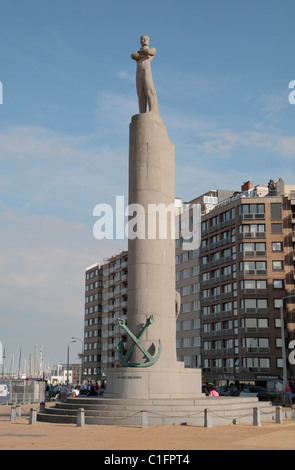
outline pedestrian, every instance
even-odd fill
[[[276,396],[276,405],[283,404],[283,386],[282,384],[278,379],[275,386]]]
[[[285,406],[287,406],[289,404],[290,407],[292,407],[292,393],[291,388],[289,383],[286,383],[285,389],[284,402]]]
[[[213,385],[212,384],[211,389],[209,396],[212,397],[210,396],[218,397],[219,395],[219,394],[215,386]]]

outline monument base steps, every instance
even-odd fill
[[[38,413],[37,420],[45,422],[58,423],[76,423],[78,410],[82,407],[85,411],[85,425],[134,425],[141,426],[142,421],[142,411],[147,411],[149,425],[181,425],[204,426],[204,409],[211,410],[213,425],[220,425],[248,423],[253,423],[253,408],[259,408],[261,415],[261,421],[270,421],[274,419],[275,409],[269,402],[258,402],[258,398],[246,397],[203,397],[192,399],[122,399],[98,397],[87,397],[67,398],[65,402],[55,404]]]

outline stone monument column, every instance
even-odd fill
[[[175,174],[174,147],[168,138],[167,131],[159,115],[158,102],[151,72],[151,62],[157,50],[149,47],[149,36],[141,36],[141,49],[130,56],[137,62],[137,89],[140,113],[132,117],[130,126],[129,145],[129,212],[128,269],[128,300],[127,321],[118,319],[122,332],[127,334],[128,339],[127,346],[121,341],[118,346],[121,367],[107,370],[107,397],[132,398],[181,398],[201,396],[201,375],[199,369],[185,369],[183,363],[177,362],[176,353],[175,262],[175,235],[174,231],[175,213]]]
[[[145,238],[137,237],[131,240],[132,234],[129,235],[128,248],[128,327],[137,336],[149,317],[153,315],[154,322],[147,328],[140,342],[155,358],[160,347],[161,353],[159,358],[153,367],[167,366],[176,367],[175,276],[174,204],[175,198],[174,147],[169,140],[165,126],[158,114],[150,113],[145,113],[134,116],[130,125],[129,170],[129,204],[139,204],[143,209],[145,218],[142,220]],[[143,363],[148,361],[137,346],[134,352],[134,358]],[[138,235],[144,235],[141,231]]]

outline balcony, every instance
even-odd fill
[[[241,334],[245,334],[260,333],[258,334],[265,333],[269,333],[269,327],[243,327],[245,328],[241,328]]]
[[[270,352],[270,347],[245,347],[241,348],[241,354],[258,353],[265,354],[265,353],[269,354]]]
[[[240,291],[240,295],[244,296],[245,295],[264,295],[264,296],[268,294],[268,289],[241,289]]]
[[[266,233],[264,232],[242,232],[244,233],[239,233],[238,238],[241,239],[262,239],[266,238]]]
[[[259,269],[261,270],[253,269],[246,269],[239,271],[239,277],[250,276],[263,276],[267,275],[267,270],[265,269]]]
[[[240,215],[238,219],[239,221],[242,220],[265,220],[265,213],[246,213],[241,215]]]
[[[242,370],[242,372],[247,373],[271,373],[271,368],[269,367],[243,367]]]
[[[260,257],[265,257],[266,255],[266,251],[260,251],[254,250],[252,251],[244,251],[239,253],[239,257],[240,259],[243,258]],[[295,237],[294,240],[295,242]]]
[[[241,307],[240,312],[241,315],[250,314],[267,315],[268,313],[268,308],[242,308]]]

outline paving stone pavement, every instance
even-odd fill
[[[206,428],[199,426],[151,426],[144,428],[137,426],[104,426],[90,425],[80,428],[72,424],[58,424],[38,422],[32,425],[29,424],[29,412],[32,407],[38,407],[38,405],[21,405],[21,417],[15,421],[10,422],[10,413],[11,407],[7,405],[0,405],[0,450],[97,450],[104,451],[105,456],[111,455],[115,451],[134,451],[147,451],[147,454],[153,454],[157,451],[169,451],[170,455],[178,451],[213,450],[295,450],[295,421],[291,421],[290,410],[283,409],[283,416],[287,411],[288,417],[284,417],[283,424],[277,424],[273,421],[263,422],[261,428],[246,424],[231,424]]]

